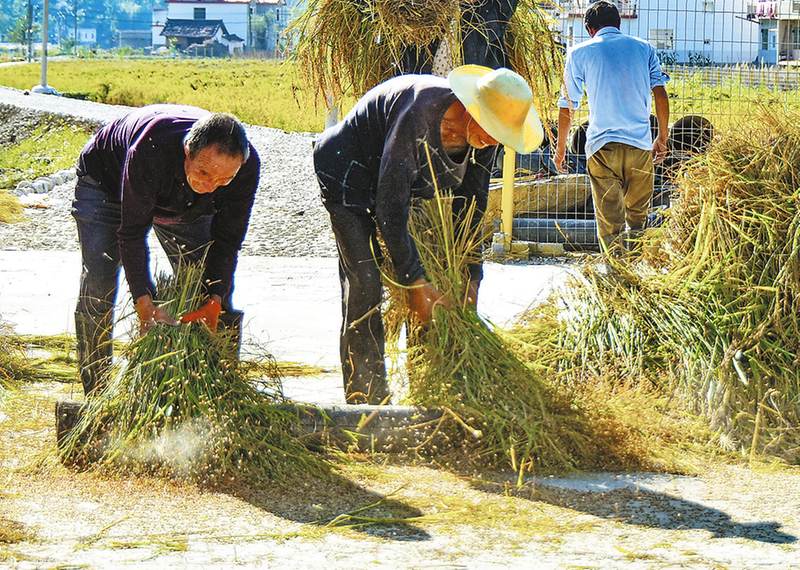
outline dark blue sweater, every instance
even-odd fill
[[[495,146],[479,150],[470,149],[458,162],[448,157],[441,139],[441,123],[443,116],[456,99],[446,79],[430,75],[400,75],[384,82],[369,91],[339,123],[325,130],[316,143],[314,153],[315,170],[321,185],[323,201],[332,201],[374,217],[395,268],[397,277],[405,286],[425,275],[408,230],[409,212],[412,198],[432,199],[435,186],[442,192],[475,199],[479,216],[485,210]],[[481,275],[480,265],[470,267],[471,279],[479,280]]]

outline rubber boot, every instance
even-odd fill
[[[343,364],[343,375],[345,396],[347,404],[367,404],[376,405],[390,403],[390,392],[386,377],[385,366],[383,362],[374,364],[367,362],[356,362],[351,358],[349,362]]]
[[[628,260],[632,262],[636,261],[642,257],[643,251],[643,246],[642,242],[645,231],[644,229],[633,229],[626,232],[621,235],[623,245],[628,255]]]
[[[80,377],[83,385],[85,396],[89,397],[103,388],[111,365],[113,354],[112,330],[110,317],[97,317],[76,311],[75,318],[77,346],[76,350]]]
[[[242,338],[242,332],[243,312],[229,309],[222,312],[219,316],[219,321],[218,328],[220,332],[225,331],[230,333],[232,342],[234,345],[234,351],[237,362],[240,358]]]

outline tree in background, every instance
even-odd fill
[[[24,47],[27,43],[27,38],[28,20],[27,15],[18,18],[12,22],[9,28],[5,31],[5,36],[10,43],[23,45]]]
[[[19,24],[19,19],[24,17],[27,25],[27,0],[0,0],[0,36],[12,43],[25,43],[17,41],[18,32],[15,31]]]

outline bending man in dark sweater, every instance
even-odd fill
[[[184,321],[200,320],[215,330],[222,307],[229,310],[238,253],[245,235],[259,179],[260,161],[240,122],[232,115],[211,113],[195,107],[174,105],[152,105],[139,108],[101,128],[86,144],[77,162],[78,179],[73,206],[82,252],[82,271],[76,315],[76,331],[81,378],[87,395],[94,391],[112,356],[111,335],[119,269],[122,265],[143,328],[159,322],[177,326],[178,321],[152,301],[156,289],[150,273],[147,237],[152,227],[174,269],[181,258],[186,262],[205,261],[204,287],[208,299],[199,310],[183,317]]]
[[[434,180],[440,190],[462,198],[463,207],[474,201],[478,213],[469,223],[478,224],[487,204],[489,182],[496,145],[500,142],[520,152],[531,152],[541,142],[542,128],[532,104],[532,92],[521,76],[503,67],[497,70],[468,64],[453,71],[447,79],[429,75],[401,75],[379,85],[366,94],[340,123],[324,131],[316,143],[313,157],[324,204],[329,213],[338,248],[343,317],[340,339],[340,353],[346,399],[350,403],[379,403],[389,401],[384,358],[384,333],[380,309],[382,285],[377,256],[381,255],[376,239],[380,232],[400,283],[410,288],[410,308],[424,324],[429,321],[435,304],[452,305],[427,281],[407,225],[412,198],[431,199],[434,194]],[[470,301],[475,303],[482,270],[480,264],[470,268]]]

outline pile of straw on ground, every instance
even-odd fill
[[[295,45],[294,56],[299,65],[302,80],[317,101],[329,106],[339,103],[344,94],[358,98],[379,83],[400,73],[403,54],[407,49],[419,50],[422,58],[434,59],[430,47],[435,40],[445,41],[451,48],[451,63],[456,66],[462,64],[460,32],[464,12],[472,9],[471,5],[453,0],[310,0],[305,10],[294,22],[289,31]],[[506,37],[506,52],[513,68],[529,81],[537,100],[539,111],[551,105],[553,80],[558,84],[561,56],[548,16],[541,10],[539,0],[521,0],[509,24]]]
[[[588,265],[581,279],[558,300],[570,307],[561,345],[575,357],[560,365],[574,383],[589,375],[614,375],[627,381],[642,381],[673,397],[685,409],[702,414],[715,433],[710,442],[721,448],[755,456],[768,455],[796,464],[800,459],[800,333],[796,299],[800,288],[800,192],[800,115],[794,112],[764,109],[756,116],[746,117],[734,129],[718,135],[706,154],[695,157],[677,178],[676,199],[663,226],[649,232],[643,241],[644,263],[613,262],[609,272],[604,264]]]
[[[0,189],[0,223],[8,223],[20,221],[22,217],[23,208],[17,197],[11,194],[4,189]]]
[[[299,469],[319,474],[326,470],[325,462],[308,450],[297,437],[296,415],[275,406],[279,401],[280,389],[269,390],[269,385],[280,380],[272,377],[277,371],[271,357],[265,357],[258,378],[253,377],[253,368],[259,362],[239,363],[234,342],[230,332],[213,333],[198,322],[178,326],[156,325],[130,345],[107,376],[105,389],[87,400],[81,417],[62,445],[60,454],[63,461],[80,464],[95,463],[114,468],[151,469],[193,479],[244,479],[253,482],[281,479]],[[177,278],[161,277],[159,285],[159,301],[178,317],[199,305],[202,268],[190,265],[180,270]]]
[[[31,376],[31,367],[26,356],[24,348],[18,337],[14,336],[12,327],[6,323],[0,322],[0,389],[10,389],[16,387],[20,381]]]
[[[629,395],[616,396],[616,405],[607,400],[595,401],[599,392],[590,395],[584,385],[573,388],[559,382],[559,365],[572,359],[559,342],[562,323],[555,312],[544,310],[529,322],[524,332],[507,333],[482,320],[471,305],[463,306],[469,280],[467,266],[480,258],[480,227],[473,231],[458,231],[453,212],[453,197],[438,197],[415,208],[410,227],[429,281],[456,304],[451,308],[438,308],[428,328],[420,328],[405,308],[407,291],[387,279],[391,297],[385,316],[390,355],[397,347],[402,325],[409,328],[405,366],[407,377],[404,395],[408,404],[444,409],[450,440],[477,464],[515,470],[521,478],[527,472],[556,472],[575,468],[590,469],[664,468],[664,459],[653,455],[646,439],[659,431],[659,427],[648,427],[632,410],[636,405]],[[628,417],[608,411],[614,407],[628,410]],[[657,397],[640,390],[640,396],[651,400]],[[461,212],[469,219],[471,211]]]

